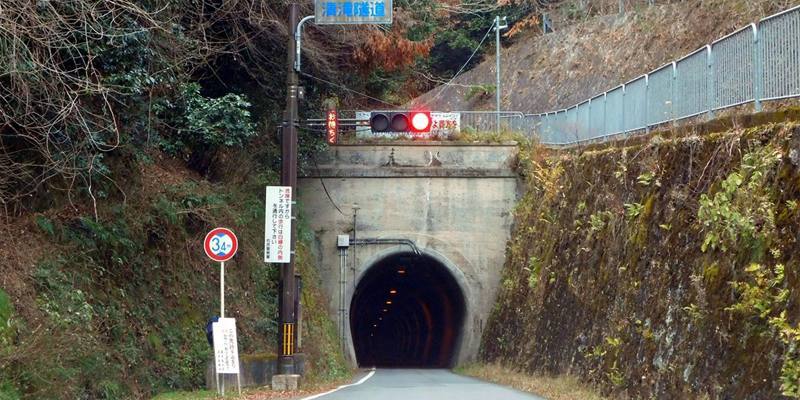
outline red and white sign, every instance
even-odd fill
[[[331,109],[327,111],[326,122],[326,135],[327,143],[331,145],[335,145],[337,141],[338,131],[338,115],[336,109]]]
[[[204,242],[204,249],[207,256],[213,260],[219,262],[224,262],[230,260],[235,254],[238,249],[238,240],[232,231],[226,228],[215,228],[206,235]]]
[[[266,263],[289,263],[291,258],[292,193],[292,188],[288,186],[269,186],[266,188],[265,231],[265,245],[264,250]]]

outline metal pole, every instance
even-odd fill
[[[225,263],[221,261],[220,266],[220,319],[225,318],[225,314],[224,309],[225,311],[224,298],[224,277]],[[221,386],[217,386],[220,390],[221,395],[224,396],[225,392],[225,384],[224,380],[225,378],[223,374],[220,380],[218,374],[218,384],[221,380]]]
[[[762,104],[761,99],[763,96],[763,66],[764,61],[762,55],[762,41],[760,37],[759,26],[755,23],[751,23],[754,43],[753,44],[754,54],[753,58],[754,68],[754,80],[753,84],[754,92],[754,101],[755,111],[758,112],[762,111]]]
[[[500,57],[500,31],[499,26],[500,17],[496,16],[494,24],[495,24],[496,40],[496,108],[497,113],[496,118],[496,133],[499,133],[500,127],[501,96],[501,88]]]
[[[316,19],[314,15],[304,17],[300,20],[295,31],[295,40],[296,44],[295,55],[295,70],[300,73],[301,70],[301,55],[302,33],[303,25],[307,22]]]
[[[353,251],[353,268],[352,266],[353,274],[353,293],[355,293],[356,286],[357,268],[357,244],[356,246],[357,238],[357,212],[360,208],[357,203],[353,205],[353,241],[352,245]]]
[[[214,366],[214,370],[216,377],[216,384],[217,391],[221,396],[222,394],[220,383],[220,375],[221,374],[217,373],[216,366],[216,362]]]
[[[500,69],[501,65],[500,56],[500,31],[508,27],[506,23],[500,26],[500,17],[496,16],[494,24],[496,35],[496,113],[496,133],[499,133],[500,129],[501,98],[501,74]],[[503,17],[504,22],[507,17]]]
[[[220,319],[225,318],[225,314],[224,312],[225,308],[224,299],[224,275],[225,263],[221,261],[220,266],[221,266],[220,273]]]
[[[297,176],[297,134],[298,108],[298,75],[295,69],[296,46],[295,33],[298,29],[299,15],[299,6],[296,2],[289,5],[289,27],[291,28],[288,40],[287,79],[287,103],[282,130],[282,161],[281,184],[292,188],[292,199],[296,198]],[[282,265],[280,272],[280,278],[282,285],[280,314],[279,318],[281,325],[279,340],[279,374],[295,374],[293,339],[293,332],[296,321],[295,304],[296,287],[295,277],[296,241],[297,235],[296,224],[292,222],[290,235],[291,251],[290,262]],[[292,207],[292,218],[296,219],[297,207]]]
[[[345,270],[346,272],[345,255],[346,249],[341,247],[340,252],[340,274],[339,297],[339,325],[340,345],[343,351],[345,347],[344,333],[345,327],[345,310],[344,312],[345,304]]]

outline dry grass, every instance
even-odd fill
[[[471,364],[466,366],[457,368],[456,372],[476,378],[511,387],[522,391],[536,394],[550,400],[605,400],[607,399],[580,382],[575,376],[563,375],[555,376],[533,375],[512,369],[499,364]]]

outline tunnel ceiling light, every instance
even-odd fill
[[[382,321],[383,318],[382,317],[378,317],[378,320],[381,321]]]
[[[398,274],[405,274],[406,272],[406,270],[405,269],[401,267],[401,268],[397,270]]]
[[[384,313],[388,312],[388,309],[384,308],[383,311]]]
[[[395,289],[391,289],[389,293],[392,294],[397,294],[397,290]]]
[[[391,300],[387,300],[386,303],[387,305],[391,305],[392,303],[392,301]]]

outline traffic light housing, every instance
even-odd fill
[[[370,127],[373,132],[383,133],[387,132],[392,133],[427,133],[431,131],[432,122],[431,113],[427,111],[412,111],[390,112],[375,111],[370,113]]]

